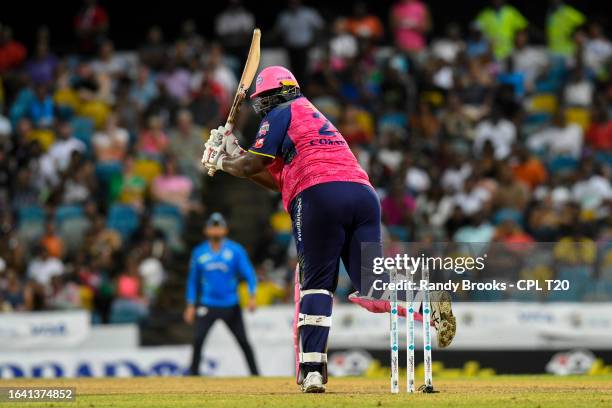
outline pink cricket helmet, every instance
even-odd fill
[[[284,85],[295,86],[299,88],[299,84],[293,74],[287,69],[281,66],[271,66],[263,69],[256,78],[256,85],[255,92],[249,97],[254,98],[266,91],[279,88]]]

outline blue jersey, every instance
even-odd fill
[[[186,291],[186,300],[188,304],[199,304],[212,307],[230,307],[238,304],[237,288],[240,279],[246,280],[250,294],[254,295],[256,288],[256,274],[245,250],[241,245],[228,239],[221,241],[220,249],[215,253],[208,242],[202,243],[192,251],[189,274]]]

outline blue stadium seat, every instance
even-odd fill
[[[107,220],[107,227],[115,230],[121,235],[123,242],[129,241],[134,231],[138,228],[140,219],[138,213],[131,207],[127,205],[114,204],[110,209]]]
[[[78,139],[82,141],[87,146],[87,150],[90,155],[92,151],[92,139],[94,131],[95,130],[93,121],[89,118],[81,117],[77,116],[72,119],[71,124],[73,131],[73,136]]]
[[[136,302],[124,299],[116,299],[112,304],[111,308],[110,323],[117,324],[137,323],[147,316],[148,312],[145,306]]]
[[[90,226],[90,222],[85,215],[82,206],[62,206],[57,209],[55,215],[55,220],[58,228],[58,232],[64,242],[67,253],[74,253],[82,246],[83,238]]]
[[[551,158],[547,164],[548,169],[551,174],[556,174],[575,171],[578,167],[578,160],[575,158],[567,156],[556,156]]]
[[[604,302],[612,300],[612,284],[609,283],[603,280],[598,280],[594,281],[592,280],[587,283],[583,301],[599,301]]]
[[[39,206],[23,206],[18,209],[18,220],[19,224],[26,223],[34,222],[38,222],[43,223],[45,218],[45,213],[43,208]]]
[[[549,292],[547,299],[551,301],[581,301],[588,290],[591,279],[591,267],[584,265],[563,265],[558,268],[556,279],[565,280],[569,281],[570,285],[570,290],[565,291],[561,290]]]
[[[42,235],[44,231],[45,216],[45,212],[43,208],[39,206],[23,206],[18,209],[18,236],[25,242],[30,245],[37,241]]]
[[[121,162],[100,162],[96,164],[95,172],[97,179],[102,183],[109,183],[116,175],[121,175],[123,170]]]
[[[56,209],[55,214],[55,222],[59,225],[66,221],[71,219],[80,218],[84,217],[84,212],[82,207],[77,205],[64,205],[66,206],[61,206]]]
[[[152,218],[152,222],[155,227],[163,231],[168,241],[168,244],[171,249],[175,251],[182,251],[184,247],[181,237],[183,229],[183,219],[182,215],[177,207],[167,204],[158,204],[153,208]]]

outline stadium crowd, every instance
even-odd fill
[[[563,1],[551,0],[544,29],[538,28],[509,3],[494,0],[466,25],[453,24],[431,36],[432,21],[426,3],[419,0],[398,0],[389,11],[389,22],[372,13],[365,2],[356,2],[352,15],[330,18],[294,0],[279,15],[269,44],[283,50],[305,94],[339,128],[380,194],[387,240],[523,243],[558,242],[557,256],[570,264],[587,265],[587,277],[612,298],[611,204],[612,122],[612,45],[603,27]],[[144,317],[169,271],[184,273],[186,265],[176,265],[174,254],[186,251],[182,236],[188,217],[203,219],[204,178],[199,163],[204,135],[222,122],[235,91],[256,18],[240,1],[234,0],[216,17],[214,38],[201,37],[193,20],[184,21],[179,38],[167,39],[159,27],[151,27],[140,49],[117,51],[107,31],[113,20],[101,4],[87,0],[74,19],[75,50],[62,55],[54,53],[51,30],[40,27],[35,44],[26,48],[5,24],[0,26],[0,310],[34,310],[83,307],[93,310],[97,321],[132,321]],[[293,248],[287,238],[287,213],[269,214],[273,231],[257,248],[257,269],[289,275]],[[277,293],[266,301],[287,299],[281,278]],[[255,119],[249,109],[243,109],[239,125]]]

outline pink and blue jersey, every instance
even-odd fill
[[[254,144],[250,147],[249,152],[275,159],[267,168],[276,180],[281,190],[284,205],[287,210],[293,198],[304,190],[318,184],[338,181],[359,183],[370,186],[368,175],[360,166],[344,138],[331,122],[303,96],[273,108],[262,120]]]

